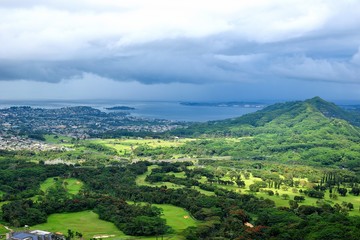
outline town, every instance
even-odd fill
[[[74,107],[68,107],[56,109],[32,108],[24,105],[20,107],[12,107],[4,109],[0,109],[0,136],[4,137],[8,136],[6,142],[2,141],[2,144],[13,144],[20,142],[16,138],[13,142],[9,136],[28,136],[34,139],[41,140],[41,134],[57,134],[74,138],[75,139],[85,139],[91,137],[97,137],[107,133],[126,132],[147,132],[158,133],[174,129],[183,126],[185,123],[173,121],[156,119],[148,119],[132,116],[129,113],[120,111],[112,112],[103,112],[95,108],[82,106]]]

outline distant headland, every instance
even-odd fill
[[[136,110],[136,108],[125,106],[113,106],[115,107],[104,108],[107,110]]]
[[[266,105],[262,103],[252,102],[182,102],[179,104],[187,106],[199,106],[218,107],[233,107],[252,108],[262,108],[266,106]]]

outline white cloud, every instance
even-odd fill
[[[215,55],[214,57],[223,61],[230,62],[228,63],[240,64],[258,62],[256,61],[263,60],[266,56],[263,54],[254,54],[236,55],[226,55],[218,54],[220,55]]]
[[[249,1],[223,0],[219,1],[192,1],[188,0],[176,1],[159,0],[125,1],[97,1],[93,0],[71,1],[63,1],[20,1],[7,1],[0,8],[0,56],[7,59],[58,59],[81,58],[88,56],[95,57],[112,54],[116,51],[121,51],[128,46],[166,39],[185,38],[201,38],[225,32],[229,32],[241,39],[263,43],[280,41],[303,36],[310,32],[320,30],[330,20],[334,23],[346,16],[348,10],[359,9],[360,4],[353,1],[341,1],[282,1],[278,0],[270,1],[259,0]],[[337,16],[335,20],[331,18]]]

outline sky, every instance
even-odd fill
[[[0,99],[6,100],[41,99],[90,99],[222,101],[263,100],[296,100],[319,96],[329,100],[360,100],[360,0],[250,0],[100,0],[0,0]]]

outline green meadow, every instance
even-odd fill
[[[103,235],[115,237],[122,237],[127,236],[119,230],[117,228],[114,224],[106,221],[100,220],[97,214],[91,211],[82,211],[84,212],[69,213],[53,214],[48,217],[47,223],[36,225],[31,227],[31,229],[39,229],[54,232],[60,232],[64,234],[67,234],[68,229],[82,233],[85,239],[89,239],[99,235]]]
[[[192,218],[188,211],[182,208],[167,204],[154,204],[152,205],[162,209],[163,209],[163,218],[166,219],[168,225],[174,229],[175,233],[179,233],[188,227],[197,226],[199,222]]]
[[[40,189],[44,192],[48,191],[46,190],[48,189],[55,186],[55,185],[58,181],[62,181],[62,183],[64,187],[68,192],[69,193],[75,195],[79,192],[83,185],[83,183],[77,179],[73,178],[64,179],[60,178],[56,178],[59,180],[55,180],[55,178],[47,178],[40,186]]]
[[[145,180],[147,176],[152,172],[150,171],[158,166],[154,165],[153,165],[148,167],[148,171],[147,172],[143,174],[138,176],[136,179],[136,184],[140,186],[142,185],[145,186],[157,187],[166,186],[167,188],[171,188],[175,189],[179,188],[183,188],[185,186],[168,182],[150,183],[146,181]],[[216,195],[213,192],[204,190],[199,188],[198,186],[193,186],[192,188],[200,192],[205,195],[210,196]],[[186,177],[183,171],[179,173],[172,173],[177,177],[182,178],[186,178]]]
[[[166,219],[167,225],[171,227],[175,232],[176,233],[180,233],[184,230],[189,227],[194,227],[196,226],[201,222],[196,220],[189,214],[189,212],[182,208],[167,204],[150,204],[163,210],[162,213],[162,218]],[[128,203],[133,204],[134,204],[134,202],[128,201]],[[148,204],[143,202],[142,202],[139,204]]]
[[[195,139],[186,138],[184,139],[169,140],[155,139],[100,139],[90,140],[89,142],[97,144],[105,145],[106,146],[115,149],[118,153],[119,155],[124,156],[128,154],[132,153],[133,150],[140,146],[153,148],[168,147],[178,147],[186,143],[187,142],[192,141]]]
[[[66,235],[68,229],[82,233],[85,239],[89,239],[95,237],[101,237],[104,239],[156,239],[156,237],[134,237],[126,235],[121,231],[112,223],[99,219],[98,215],[92,211],[82,211],[84,212],[69,213],[53,214],[48,217],[47,223],[32,226],[31,229],[40,229],[53,232],[60,232]],[[166,219],[167,223],[174,231],[174,233],[164,236],[164,239],[182,239],[181,232],[188,227],[197,226],[200,222],[193,219],[187,211],[178,207],[166,204],[152,204],[155,206],[163,210],[163,214],[162,218]]]
[[[58,144],[69,144],[72,140],[72,138],[70,137],[59,135],[48,134],[44,135],[45,140],[47,143]]]

